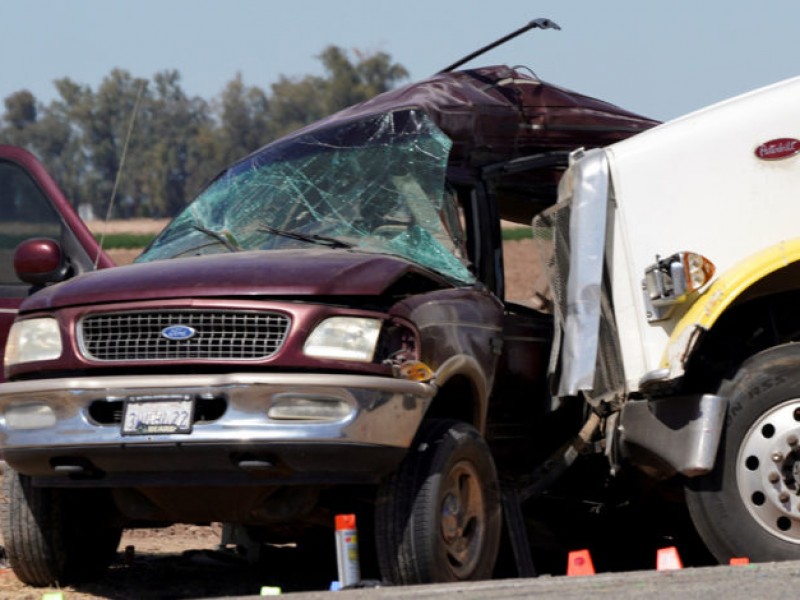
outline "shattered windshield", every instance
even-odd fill
[[[422,111],[411,109],[386,113],[297,135],[269,145],[221,173],[158,237],[136,262],[214,253],[324,247],[341,251],[377,252],[405,258],[460,282],[470,283],[475,280],[467,265],[455,194],[444,178],[451,141]]]

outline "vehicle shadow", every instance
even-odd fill
[[[131,557],[122,552],[102,579],[68,588],[80,594],[80,598],[106,598],[112,600],[139,600],[143,598],[177,599],[194,598],[210,598],[240,595],[258,595],[263,587],[279,587],[283,593],[290,592],[328,590],[332,581],[337,579],[335,557],[331,556],[329,560],[312,556],[294,547],[264,547],[258,561],[253,563],[231,551],[187,550],[179,554],[137,554]]]

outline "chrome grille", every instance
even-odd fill
[[[106,361],[205,359],[232,360],[269,358],[279,349],[286,337],[290,321],[287,316],[279,313],[244,311],[202,311],[169,311],[102,314],[86,316],[79,324],[79,336],[82,352],[87,358]],[[162,336],[163,329],[177,325],[193,328],[194,334],[189,339],[175,340]]]

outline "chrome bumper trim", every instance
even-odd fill
[[[137,446],[205,444],[239,442],[251,444],[300,441],[370,444],[405,448],[409,446],[435,392],[434,385],[375,376],[278,373],[234,373],[230,374],[89,377],[9,382],[0,384],[0,444],[8,449],[39,448],[55,449],[60,446],[73,448],[123,448],[129,452]],[[177,393],[223,397],[228,405],[224,414],[216,421],[196,423],[190,434],[122,435],[119,424],[98,424],[91,419],[88,408],[91,403],[100,400],[118,401],[130,396],[165,395]],[[347,416],[336,421],[304,421],[270,420],[267,411],[275,395],[312,396],[347,402],[353,409]],[[31,430],[9,429],[4,414],[9,404],[44,402],[56,411],[57,421],[53,427]]]

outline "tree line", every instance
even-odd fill
[[[14,92],[4,99],[5,110],[0,121],[0,142],[26,147],[38,156],[74,205],[89,203],[97,216],[105,216],[130,130],[127,152],[115,197],[113,217],[171,217],[183,208],[204,183],[228,163],[300,127],[320,119],[336,111],[390,89],[408,77],[407,70],[384,52],[350,54],[338,46],[328,46],[318,57],[323,67],[323,76],[281,77],[266,90],[245,84],[239,73],[211,100],[188,96],[182,88],[178,70],[166,70],[155,74],[150,80],[135,77],[125,70],[113,69],[94,90],[67,77],[54,81],[58,97],[44,106],[27,89]]]

